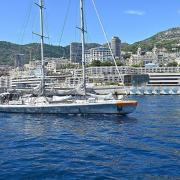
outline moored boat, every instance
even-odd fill
[[[154,88],[152,91],[152,95],[159,95],[160,94],[160,90],[158,88]]]
[[[152,89],[150,88],[146,88],[144,91],[144,95],[152,95]]]
[[[41,101],[40,106],[37,102],[37,104],[30,105],[0,105],[0,112],[7,113],[22,113],[41,114],[43,113],[48,114],[112,114],[123,115],[128,114],[132,112],[136,109],[137,103],[137,101],[126,101],[112,100],[110,101],[100,101],[96,102],[80,101],[72,103],[68,103],[48,104],[44,103],[43,105]]]
[[[20,103],[15,101],[11,101],[4,103],[0,105],[0,112],[11,113],[22,113],[43,114],[41,113],[50,114],[114,114],[123,115],[131,113],[135,110],[138,103],[134,100],[119,100],[114,97],[108,99],[99,97],[91,94],[90,97],[87,94],[86,79],[85,54],[85,39],[84,35],[85,31],[84,22],[84,13],[83,0],[80,0],[81,20],[81,27],[79,28],[81,32],[82,48],[82,57],[83,79],[83,85],[81,90],[79,98],[71,98],[70,96],[58,97],[54,97],[54,102],[49,99],[45,94],[45,77],[44,71],[45,73],[44,64],[44,50],[43,46],[44,42],[43,25],[43,11],[44,7],[43,0],[39,0],[39,4],[37,4],[40,9],[41,33],[36,35],[40,36],[41,40],[41,65],[42,75],[40,87],[40,94],[36,97],[28,97],[20,98]],[[111,48],[110,48],[112,56],[114,60],[118,72],[119,72],[114,56],[112,52]],[[67,94],[69,95],[69,91]]]

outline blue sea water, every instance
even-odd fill
[[[11,114],[0,114],[0,179],[93,179],[163,179],[180,179],[180,96],[140,96],[135,98],[139,101],[139,105],[135,113],[128,116],[105,116],[101,115],[87,116],[72,116],[50,115],[33,115]]]

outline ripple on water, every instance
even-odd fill
[[[179,132],[180,124],[180,96],[147,96],[145,97],[135,97],[139,100],[139,105],[136,112],[128,116],[104,116],[100,115],[86,116],[71,116],[49,115],[34,115],[12,114],[0,114],[0,165],[1,169],[0,174],[2,179],[89,179],[176,179],[180,178],[180,130]]]

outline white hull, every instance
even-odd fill
[[[130,95],[143,95],[144,93],[143,89],[139,89],[138,88],[134,89],[131,89],[130,91]]]
[[[160,90],[159,89],[155,89],[153,90],[152,91],[152,95],[159,95],[160,94]]]
[[[144,95],[152,95],[152,90],[150,89],[148,89],[144,91]]]
[[[167,89],[163,89],[160,91],[160,95],[169,95],[169,91]]]
[[[129,92],[130,95],[136,95],[136,89],[132,88],[134,89],[130,89]]]
[[[171,89],[169,92],[170,95],[176,95],[177,94],[177,90],[175,89]]]
[[[0,112],[7,113],[24,113],[43,114],[116,114],[123,115],[131,113],[136,109],[137,103],[136,101],[111,101],[109,102],[90,103],[86,102],[82,103],[61,104],[33,105],[0,105]]]

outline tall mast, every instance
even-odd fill
[[[39,0],[39,5],[38,3],[34,3],[40,8],[40,34],[34,33],[35,34],[39,36],[40,36],[41,40],[41,95],[44,95],[45,87],[44,68],[44,36],[45,38],[44,34],[44,30],[43,17],[43,11],[44,7],[43,0]]]
[[[82,62],[83,76],[83,80],[84,92],[85,98],[86,96],[86,72],[85,57],[85,35],[84,20],[84,0],[80,0],[80,6],[81,22],[81,29],[80,27],[81,31],[81,35],[82,51]]]
[[[44,8],[43,4],[43,0],[39,0],[40,6],[40,27],[41,33],[40,31],[41,39],[41,59],[42,73],[41,71],[42,75],[41,88],[41,95],[44,95],[45,82],[44,77],[44,32],[43,17],[43,8]]]

